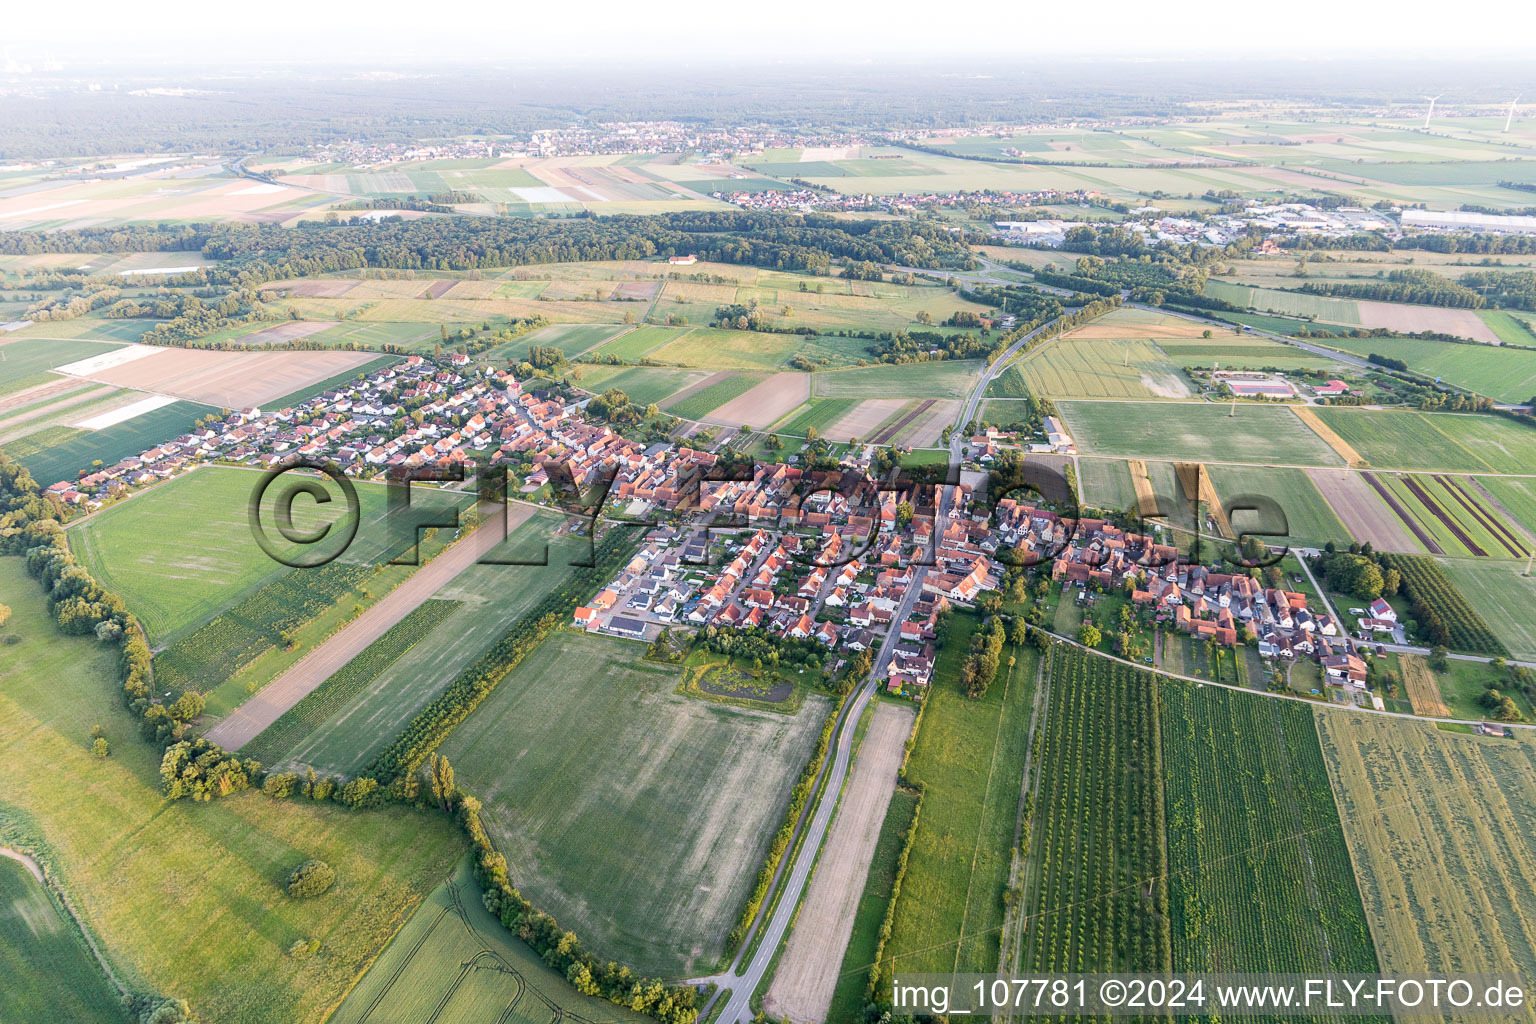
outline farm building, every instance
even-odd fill
[[[672,256],[668,258],[669,265],[695,265],[698,261],[698,257],[694,254],[679,256]]]

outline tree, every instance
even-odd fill
[[[0,604],[0,626],[4,626],[11,616],[11,609],[7,606],[3,604]]]
[[[1398,593],[1401,586],[1401,572],[1394,568],[1386,571],[1383,575],[1383,584],[1381,592],[1382,596],[1389,597],[1394,596]]]
[[[1080,628],[1077,635],[1078,642],[1086,647],[1097,648],[1102,640],[1101,631],[1091,623],[1084,623]]]
[[[896,523],[898,527],[904,529],[911,523],[914,515],[914,508],[910,502],[902,501],[897,505],[896,512]]]
[[[445,756],[434,753],[431,757],[430,766],[431,791],[435,800],[445,812],[452,812],[454,801],[457,794],[455,780],[454,770]]]
[[[1446,647],[1442,645],[1436,645],[1431,651],[1428,662],[1431,668],[1438,672],[1445,672],[1448,668],[1448,651]]]
[[[197,718],[204,710],[206,703],[205,698],[200,694],[194,691],[186,691],[170,707],[171,718],[179,722],[189,722]]]
[[[334,870],[322,860],[312,859],[299,866],[289,876],[286,889],[289,896],[298,899],[314,898],[324,894],[334,884],[336,877]]]
[[[93,742],[91,750],[94,756],[100,759],[104,759],[110,754],[110,747],[108,741],[103,737],[97,737]]]

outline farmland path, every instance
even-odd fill
[[[236,750],[248,743],[322,683],[504,539],[499,525],[501,506],[482,506],[481,526],[460,539],[423,566],[383,598],[304,657],[207,732],[206,738],[228,750]],[[507,532],[532,517],[536,506],[515,504],[507,509]]]

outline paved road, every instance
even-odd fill
[[[482,525],[433,558],[383,598],[272,681],[206,733],[206,738],[228,750],[239,750],[373,642],[502,541],[500,506],[483,508]],[[506,513],[508,532],[532,516],[535,506],[517,504]]]

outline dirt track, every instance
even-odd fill
[[[789,940],[765,999],[767,1014],[794,1022],[825,1021],[852,929],[853,920],[896,781],[906,738],[912,729],[912,710],[893,704],[879,704],[874,713]]]
[[[477,529],[417,570],[412,576],[278,677],[206,733],[207,738],[229,750],[237,750],[255,737],[388,630],[502,540],[498,514],[484,516],[485,528]],[[507,529],[509,533],[532,516],[534,507],[516,503],[508,510]]]

